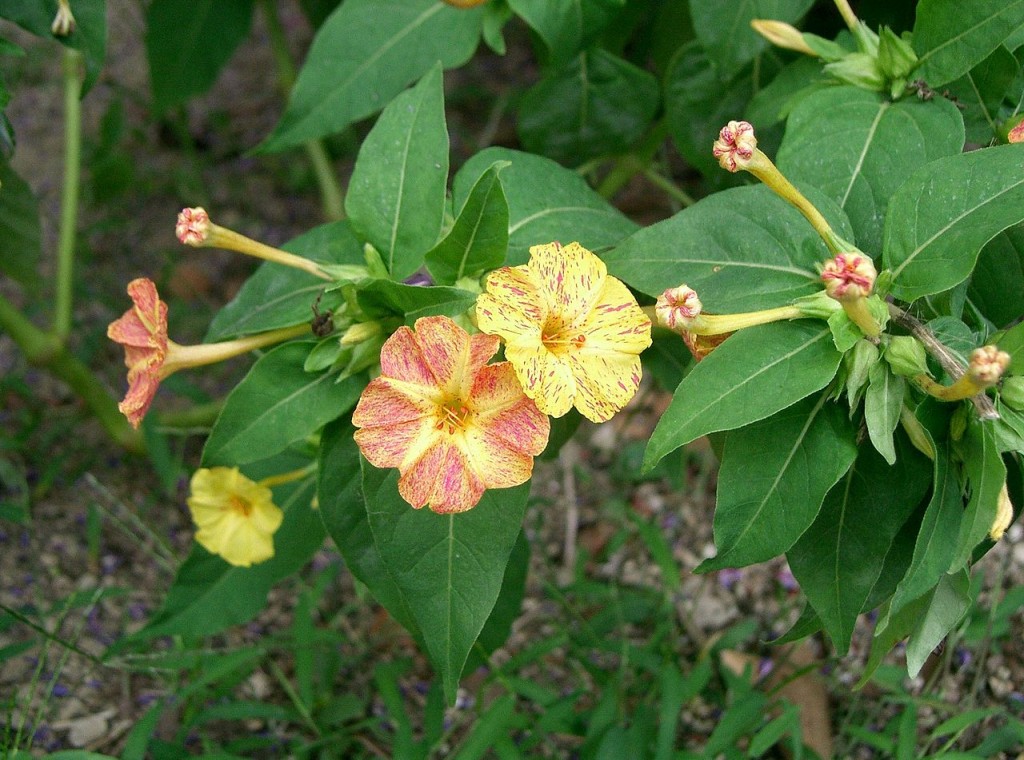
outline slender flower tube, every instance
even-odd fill
[[[685,284],[677,287],[668,289],[656,300],[655,312],[660,324],[683,335],[688,334],[706,336],[728,334],[740,329],[782,320],[789,320],[809,316],[806,312],[796,305],[790,305],[757,311],[723,315],[711,315],[702,313],[702,304],[695,291]]]
[[[107,331],[108,338],[125,347],[125,363],[128,368],[129,391],[118,407],[132,425],[137,429],[148,410],[162,380],[178,370],[220,362],[251,351],[309,333],[309,324],[285,328],[218,343],[183,346],[169,340],[167,332],[167,304],[160,299],[154,283],[146,278],[139,278],[129,283],[127,290],[134,304],[124,315],[110,324]]]
[[[875,338],[881,334],[881,327],[868,308],[867,299],[872,293],[877,274],[875,267],[870,257],[858,251],[838,254],[824,265],[821,278],[825,285],[825,292],[841,304],[849,317],[867,337]]]
[[[414,508],[428,507],[436,513],[447,514],[467,511],[478,503],[485,489],[513,487],[531,478],[534,457],[546,447],[551,422],[522,391],[510,362],[486,364],[500,346],[497,336],[469,334],[448,316],[418,318],[413,329],[402,325],[384,344],[380,352],[381,375],[367,385],[353,413],[354,437],[364,457],[377,468],[397,467],[401,475],[398,482],[399,494]]]
[[[994,541],[1000,540],[1012,521],[1014,512],[1012,503],[1009,498],[1008,489],[1005,480],[998,497],[996,515],[989,532],[989,537]]]
[[[68,0],[58,0],[58,10],[51,26],[52,35],[64,37],[68,36],[75,30],[76,22],[70,7]]]
[[[830,249],[836,253],[853,247],[837,235],[816,207],[785,177],[768,157],[758,148],[753,126],[746,121],[731,121],[721,129],[718,139],[713,143],[712,152],[724,170],[734,173],[741,170],[751,173],[781,197],[801,212]]]
[[[971,397],[997,384],[1010,363],[1010,355],[992,344],[975,349],[971,354],[967,371],[950,386],[941,385],[926,375],[917,375],[915,380],[922,389],[937,399],[945,401],[957,401]]]
[[[195,535],[196,542],[212,553],[219,555],[231,565],[245,567],[270,559],[274,555],[273,536],[283,521],[283,513],[273,502],[273,496],[268,483],[251,481],[236,468],[215,467],[197,469],[191,480],[187,503],[194,522],[199,529]]]
[[[641,376],[640,353],[651,344],[651,322],[623,283],[608,274],[604,262],[577,242],[563,247],[558,242],[530,247],[530,260],[527,265],[497,269],[487,277],[486,292],[478,297],[476,312],[478,326],[484,333],[500,335],[506,342],[505,357],[512,363],[524,391],[544,413],[558,418],[574,407],[593,422],[605,422],[626,405],[638,389]]]
[[[216,247],[241,253],[295,268],[303,270],[322,279],[333,281],[332,277],[315,262],[297,255],[272,247],[215,224],[211,221],[207,212],[202,207],[184,208],[179,214],[174,231],[180,243],[193,247]]]

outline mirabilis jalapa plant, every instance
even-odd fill
[[[473,644],[488,652],[503,642],[523,590],[508,560],[520,539],[534,457],[555,452],[583,416],[600,423],[620,411],[638,390],[647,347],[694,358],[683,373],[657,373],[675,392],[646,449],[647,469],[700,436],[710,435],[721,461],[714,529],[718,553],[696,572],[746,565],[784,554],[807,598],[806,610],[786,640],[824,629],[840,652],[847,651],[858,615],[880,608],[867,676],[896,641],[909,637],[907,664],[913,674],[970,604],[969,570],[1003,534],[1021,505],[1024,443],[1024,297],[997,275],[1024,222],[1024,145],[1004,143],[964,152],[965,116],[947,98],[921,98],[908,79],[919,74],[937,88],[963,75],[1005,42],[1016,25],[947,57],[941,24],[924,15],[911,40],[870,31],[840,2],[858,49],[851,50],[775,25],[754,25],[827,63],[785,106],[787,125],[774,162],[759,148],[753,125],[736,117],[704,148],[726,172],[760,181],[715,193],[642,230],[611,207],[575,173],[537,155],[490,147],[467,161],[448,186],[448,146],[440,63],[388,104],[360,149],[345,201],[346,220],[318,227],[279,251],[212,224],[204,210],[185,210],[177,228],[182,243],[225,247],[268,260],[212,323],[204,349],[170,344],[161,302],[147,280],[132,283],[134,309],[111,326],[111,337],[125,345],[131,388],[123,410],[137,424],[166,373],[255,348],[269,348],[228,397],[205,446],[190,505],[248,533],[249,543],[227,541],[228,526],[202,544],[234,565],[262,564],[238,571],[197,548],[180,572],[181,582],[214,584],[231,574],[262,571],[261,589],[300,566],[329,533],[354,574],[427,651],[451,700]],[[268,148],[309,138],[310,84],[300,77],[289,110]],[[171,604],[137,638],[177,632],[185,619]],[[484,8],[436,11],[453,24],[484,23]],[[335,16],[361,9],[346,2]]]

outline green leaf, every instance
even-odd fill
[[[480,665],[486,666],[490,655],[506,644],[514,622],[519,618],[526,587],[526,582],[530,561],[530,546],[524,532],[520,531],[509,558],[501,585],[501,590],[494,606],[467,660],[465,670],[471,670]]]
[[[322,294],[318,307],[322,312],[336,308],[343,302],[340,291],[324,292],[330,283],[305,271],[266,261],[246,281],[236,296],[214,316],[204,341],[209,342],[300,324],[313,318],[312,306]],[[353,233],[349,221],[344,221],[317,226],[283,246],[283,250],[326,264],[349,264],[360,265],[364,263],[362,245]]]
[[[248,36],[253,16],[254,3],[250,0],[153,0],[146,12],[146,45],[155,109],[165,111],[207,91],[216,80],[221,70],[241,42]]]
[[[276,151],[301,144],[307,140],[339,132],[354,122],[378,111],[405,87],[428,72],[439,60],[445,68],[460,66],[472,56],[480,37],[483,9],[458,9],[434,0],[347,0],[324,23],[317,34],[294,87],[285,113],[274,132],[261,146],[263,150]]]
[[[998,347],[1009,354],[1011,358],[1008,373],[1012,375],[1019,375],[1024,374],[1024,322],[1016,325],[1001,336],[998,341]]]
[[[908,675],[913,678],[918,675],[926,659],[960,620],[971,605],[970,582],[970,575],[968,571],[962,570],[956,574],[942,576],[932,594],[926,610],[919,618],[911,632],[906,651]]]
[[[37,271],[41,250],[41,231],[37,201],[28,184],[22,180],[6,162],[0,159],[0,272],[32,288],[38,287],[40,281]]]
[[[202,459],[203,466],[242,464],[266,458],[283,450],[290,444],[305,437],[344,413],[355,404],[364,383],[354,377],[338,384],[333,373],[312,374],[304,372],[303,363],[315,343],[311,341],[295,341],[276,347],[257,361],[249,372],[230,393],[204,447]]]
[[[835,86],[823,71],[821,63],[818,59],[807,56],[802,56],[783,67],[775,77],[765,86],[757,90],[747,107],[743,112],[747,121],[756,125],[759,131],[784,120],[804,98],[820,90]]]
[[[960,77],[987,57],[1015,31],[1024,25],[1024,0],[972,0],[968,4],[954,0],[919,0],[912,39],[920,63],[913,74],[926,80],[931,87],[939,87]]]
[[[638,227],[587,185],[584,179],[574,172],[544,157],[503,148],[488,148],[469,159],[454,177],[451,193],[456,207],[463,206],[478,178],[496,161],[508,161],[509,165],[500,175],[509,210],[509,250],[506,265],[520,265],[526,263],[530,246],[559,241],[565,244],[576,241],[593,252],[615,245]]]
[[[422,263],[423,254],[436,243],[443,222],[449,159],[448,152],[449,145],[444,110],[443,78],[440,65],[435,65],[416,86],[396,97],[383,112],[360,148],[345,200],[345,208],[355,229],[377,248],[394,279],[401,280],[415,272]]]
[[[926,611],[932,596],[928,594],[912,602],[890,617],[887,609],[883,608],[884,614],[879,618],[880,622],[876,627],[871,645],[871,650],[861,678],[854,688],[859,690],[867,683],[896,643],[908,635]],[[887,621],[887,625],[882,625],[882,621]]]
[[[861,447],[856,461],[845,477],[829,492],[815,521],[787,553],[791,569],[839,653],[847,652],[857,616],[863,611],[865,603],[882,570],[883,563],[898,532],[924,495],[930,481],[927,461],[900,435],[896,464],[890,467],[872,447]]]
[[[955,463],[951,462],[947,444],[936,446],[935,471],[932,496],[920,527],[910,567],[894,593],[891,604],[891,611],[898,611],[908,603],[930,591],[951,565],[957,550],[957,540],[963,513],[962,488]]]
[[[652,74],[599,47],[584,52],[549,75],[524,93],[519,108],[518,132],[524,147],[530,152],[543,154],[570,166],[578,165],[590,158],[607,154],[624,152],[643,135],[653,120],[660,101],[660,85]]]
[[[463,277],[475,275],[502,266],[508,250],[509,209],[498,174],[510,163],[496,160],[477,180],[459,211],[455,223],[447,236],[424,256],[426,265],[437,284],[454,284]]]
[[[821,394],[802,401],[760,422],[734,430],[727,435],[719,475],[714,521],[714,533],[718,556],[701,563],[697,573],[760,562],[787,551],[813,522],[826,494],[854,462],[857,454],[855,431],[844,410]]]
[[[363,495],[360,458],[358,448],[353,438],[355,427],[346,419],[329,423],[323,431],[319,455],[318,484],[319,511],[328,534],[338,547],[351,574],[365,585],[376,600],[402,625],[416,638],[421,638],[417,624],[400,590],[387,571],[371,532]]]
[[[874,447],[890,465],[894,464],[896,455],[893,434],[899,420],[905,392],[905,380],[891,371],[887,362],[878,362],[869,369],[869,383],[865,396],[864,407],[865,419],[869,437]]]
[[[982,250],[972,274],[968,291],[968,299],[997,327],[1004,327],[1014,322],[1024,311],[1024,225],[1016,225],[1000,233],[986,244]]]
[[[521,527],[529,491],[528,483],[511,489],[487,490],[475,508],[462,514],[438,515],[427,509],[414,510],[398,495],[398,472],[378,470],[363,462],[363,488],[371,530],[385,567],[399,588],[422,633],[431,662],[442,678],[446,699],[452,704],[469,651],[478,637],[498,598],[509,557]]]
[[[668,219],[641,229],[603,257],[611,273],[636,289],[653,296],[684,282],[697,291],[707,312],[719,314],[748,311],[779,306],[801,296],[810,295],[822,289],[815,264],[828,258],[827,248],[802,215],[763,186],[730,189],[713,194]],[[844,215],[829,201],[811,190],[808,194],[843,238],[850,234]]]
[[[755,19],[771,19],[790,23],[797,22],[813,4],[813,0],[745,0],[741,2],[708,2],[704,0],[690,0],[690,12],[696,36],[717,68],[728,78],[768,47],[767,41],[752,29],[750,22]]]
[[[143,629],[127,640],[126,644],[163,635],[207,636],[252,619],[264,608],[267,593],[277,582],[299,570],[323,543],[324,531],[320,518],[309,506],[315,492],[313,478],[274,489],[275,502],[284,512],[284,520],[274,537],[275,555],[271,559],[248,568],[234,567],[196,544],[187,560],[182,565],[165,598],[163,607]],[[269,472],[282,472],[294,467],[296,457],[276,457],[277,466]],[[255,470],[246,468],[246,475],[257,477]],[[268,464],[257,469],[267,471]]]
[[[443,315],[454,317],[464,313],[474,306],[478,294],[457,288],[439,286],[435,287],[407,285],[386,280],[375,280],[360,288],[357,294],[360,307],[371,317],[403,316],[407,325],[413,325],[417,319],[424,316]]]
[[[728,338],[690,372],[679,385],[669,406],[659,421],[652,435],[645,455],[644,468],[648,470],[669,453],[697,438],[712,432],[734,429],[757,421],[786,408],[825,386],[835,375],[841,356],[834,348],[829,330],[817,322],[802,320],[788,323],[775,323],[744,329]]]
[[[1019,169],[1024,163],[1024,144],[998,146],[933,161],[914,172],[892,196],[887,212],[884,231],[883,262],[892,271],[893,281],[891,291],[894,296],[909,301],[946,290],[962,282],[969,276],[982,247],[998,233],[1024,220],[1024,176]]]
[[[785,137],[779,149],[777,163],[791,181],[815,185],[845,211],[851,222],[859,247],[876,258],[881,253],[883,223],[889,199],[906,178],[905,163],[910,155],[919,164],[960,153],[964,144],[963,120],[956,106],[942,97],[926,102],[910,99],[892,103],[877,93],[850,86],[824,88],[804,98],[793,110],[788,119]]]
[[[613,19],[623,2],[619,0],[508,0],[509,7],[534,30],[544,43],[547,50],[550,65],[554,70],[563,67],[592,38],[598,35],[605,26]]]
[[[975,421],[968,425],[963,452],[964,468],[968,483],[970,495],[960,526],[954,557],[947,571],[953,573],[965,566],[970,559],[976,546],[985,539],[996,516],[999,497],[1007,475],[1007,470],[999,453],[993,424]]]
[[[1020,68],[1016,58],[1003,46],[999,46],[986,58],[957,80],[949,84],[948,89],[959,105],[965,123],[967,141],[985,146],[997,135],[1001,118],[1000,109],[1004,98]]]

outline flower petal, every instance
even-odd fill
[[[563,247],[556,243],[530,247],[531,256],[528,266],[539,287],[551,315],[568,324],[589,310],[604,282],[607,272],[604,262],[577,242]]]
[[[382,376],[399,380],[428,389],[437,389],[437,382],[433,373],[423,354],[420,344],[413,330],[406,326],[400,326],[382,346],[380,357]],[[427,396],[432,391],[426,391]]]
[[[157,371],[146,371],[130,372],[129,389],[123,401],[119,403],[118,408],[125,416],[133,427],[137,429],[148,410],[157,392],[160,382],[160,378]]]
[[[488,436],[499,439],[504,445],[517,451],[534,456],[540,454],[545,448],[550,430],[550,421],[524,393],[509,361],[483,367],[473,387],[472,400],[474,407],[473,422],[469,430],[478,429]]]
[[[152,335],[162,336],[166,341],[167,329],[167,305],[160,300],[155,284],[147,278],[138,278],[128,283],[127,292],[133,302],[135,311],[147,331]]]
[[[487,278],[486,291],[478,297],[476,311],[478,327],[485,333],[501,335],[507,339],[531,337],[539,341],[542,327],[547,316],[547,312],[535,281],[527,266],[501,268],[492,272]]]
[[[639,354],[651,345],[651,323],[625,285],[615,278],[607,277],[591,311],[579,329],[586,337],[586,347],[623,352],[630,354]]]
[[[364,457],[373,465],[381,468],[402,467],[415,462],[427,448],[431,446],[440,434],[436,429],[433,417],[421,417],[403,422],[378,426],[364,427],[354,432],[354,438]]]
[[[442,514],[454,513],[467,511],[478,503],[485,489],[484,484],[470,468],[466,455],[451,439],[440,437],[399,479],[398,488],[403,498],[415,508],[428,506],[435,512]]]
[[[641,378],[641,364],[638,356],[617,352],[602,352],[585,349],[568,356],[576,383],[575,407],[588,419],[595,422],[605,422],[624,407],[635,394]]]
[[[513,365],[526,396],[534,400],[540,411],[555,417],[560,417],[567,413],[572,406],[576,390],[576,383],[569,365],[566,361],[548,351],[545,347],[519,343],[508,343],[506,347],[506,356]]]
[[[423,387],[383,377],[374,378],[366,387],[360,397],[352,417],[353,424],[359,427],[392,425],[434,415],[436,393],[431,397],[425,397],[422,393]]]

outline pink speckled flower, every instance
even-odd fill
[[[441,514],[464,512],[478,503],[485,489],[511,487],[527,481],[532,474],[533,460],[546,446],[551,422],[522,391],[510,362],[487,364],[500,345],[497,337],[480,334],[470,335],[449,317],[439,316],[418,319],[413,329],[402,325],[381,348],[381,376],[368,383],[353,414],[356,442],[369,463],[382,468],[397,467],[401,475],[398,485],[401,496],[416,509],[426,506]]]
[[[727,125],[720,130],[719,139],[714,142],[712,150],[713,155],[717,158],[722,168],[734,173],[743,168],[754,156],[757,144],[753,126],[747,121],[729,121]]]
[[[840,253],[827,262],[821,275],[826,291],[830,297],[840,301],[865,298],[871,294],[877,276],[877,272],[871,258],[861,253],[844,254]]]
[[[531,247],[528,265],[502,268],[489,274],[485,293],[478,298],[476,314],[482,332],[500,335],[506,342],[505,355],[513,366],[525,392],[544,413],[560,418],[574,406],[587,418],[596,422],[607,421],[634,396],[642,376],[639,354],[651,344],[651,323],[624,284],[610,275],[599,258],[576,242],[563,246],[553,243]]]
[[[154,282],[145,278],[138,278],[129,283],[127,290],[134,305],[123,316],[109,325],[107,333],[110,339],[125,347],[125,363],[128,368],[129,391],[118,408],[137,429],[152,402],[161,380],[161,370],[168,352],[167,317],[167,305],[160,300]]]

